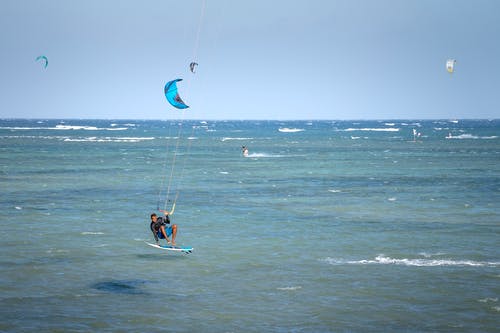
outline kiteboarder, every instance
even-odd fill
[[[166,239],[167,243],[176,246],[175,241],[177,230],[177,224],[171,224],[169,216],[173,212],[173,208],[171,213],[165,210],[159,210],[164,213],[164,217],[159,217],[154,213],[151,214],[151,221],[150,228],[153,233],[155,239],[157,244],[159,244],[159,239]],[[172,236],[172,241],[169,240],[168,236]]]

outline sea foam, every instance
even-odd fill
[[[304,129],[294,128],[279,128],[278,131],[286,133],[291,133],[300,132],[304,131]]]
[[[441,259],[422,259],[418,258],[412,259],[404,258],[400,259],[388,257],[383,255],[378,255],[373,259],[351,260],[340,259],[328,257],[322,260],[333,265],[343,265],[347,264],[356,265],[365,265],[374,264],[393,265],[412,266],[425,267],[448,266],[469,267],[496,267],[500,266],[500,262],[489,262],[483,261],[463,260]]]

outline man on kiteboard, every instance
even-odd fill
[[[159,245],[159,239],[166,239],[167,243],[176,246],[175,241],[177,230],[177,224],[171,224],[170,221],[169,216],[171,213],[165,210],[159,210],[165,214],[165,217],[159,217],[154,213],[151,214],[151,221],[150,228],[153,233],[155,239],[157,244]],[[170,243],[169,236],[172,236],[172,240]],[[172,211],[173,214],[173,208]]]

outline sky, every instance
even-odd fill
[[[0,118],[185,119],[260,120],[425,119],[500,119],[500,0],[254,0],[250,1],[220,0],[95,0],[77,1],[55,0],[1,0],[0,5]],[[178,85],[180,97],[191,107],[183,111],[168,105],[163,92],[164,83],[177,78],[183,79]],[[451,76],[446,70],[446,59],[456,59],[456,70]],[[50,60],[47,69],[35,58],[43,54]],[[195,75],[188,70],[191,60],[199,63]]]

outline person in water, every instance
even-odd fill
[[[243,156],[246,156],[244,157],[248,156],[248,148],[246,146],[242,146],[242,152]]]
[[[169,216],[171,213],[165,210],[159,210],[164,213],[164,217],[159,217],[154,213],[151,214],[151,221],[150,228],[153,233],[155,239],[157,244],[159,244],[159,239],[166,239],[167,243],[175,246],[175,240],[177,232],[177,224],[171,224]],[[169,240],[168,236],[172,236],[172,241]]]

